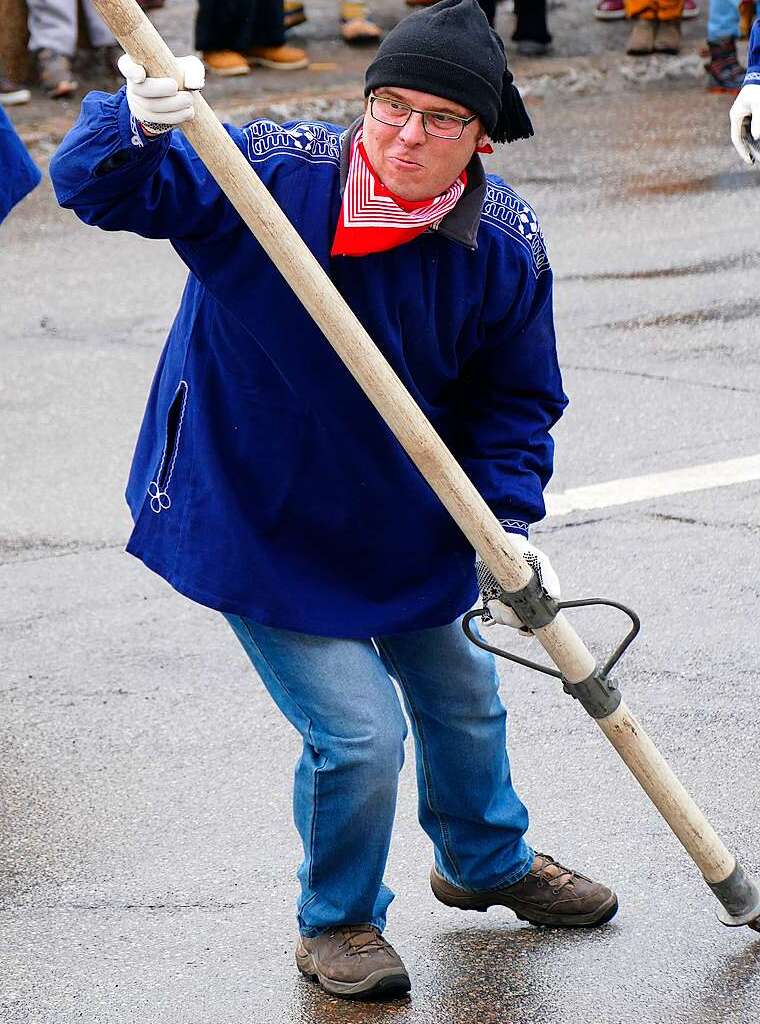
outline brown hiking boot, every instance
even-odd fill
[[[680,20],[657,21],[657,26],[654,43],[654,52],[662,54],[676,55],[680,52],[681,44],[681,27]]]
[[[626,49],[627,54],[636,56],[640,56],[652,54],[654,50],[655,36],[655,27],[656,23],[652,20],[644,19],[639,17],[633,20],[633,24]]]
[[[311,939],[301,935],[296,950],[296,964],[301,973],[317,981],[329,993],[346,998],[382,995],[392,997],[405,994],[411,987],[409,976],[398,954],[374,926],[365,923],[332,928]]]
[[[245,56],[235,51],[227,50],[207,51],[202,53],[202,58],[207,69],[217,75],[227,77],[249,74],[250,70],[249,64]]]
[[[536,852],[533,864],[527,875],[512,885],[504,888],[474,892],[461,889],[448,882],[433,868],[431,872],[431,888],[437,899],[445,905],[467,910],[487,911],[491,906],[504,906],[514,911],[518,918],[534,924],[569,927],[588,927],[605,923],[614,916],[618,908],[617,898],[609,888],[561,865],[548,855]]]

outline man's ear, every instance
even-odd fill
[[[478,137],[475,152],[482,154],[492,154],[493,150],[489,136],[484,130]]]

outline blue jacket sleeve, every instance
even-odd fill
[[[51,161],[50,174],[60,205],[74,210],[84,222],[109,230],[126,230],[151,238],[166,238],[191,241],[220,235],[240,221],[238,215],[184,136],[175,131],[149,140],[132,117],[123,90],[115,94],[90,93],[83,102],[80,116]],[[239,146],[243,146],[242,133],[228,125],[227,130]]]
[[[464,468],[483,497],[508,531],[528,535],[528,527],[545,516],[543,491],[553,472],[553,441],[549,432],[567,405],[558,364],[554,326],[552,272],[546,263],[538,273],[533,259],[524,249],[512,254],[518,266],[500,263],[496,273],[489,275],[490,306],[497,307],[508,292],[510,279],[515,282],[513,301],[502,316],[491,319],[487,309],[482,328],[483,344],[466,365],[460,381],[457,454]]]
[[[744,84],[760,84],[760,17],[754,23],[751,31],[748,48],[747,67],[747,72],[744,80]]]
[[[0,105],[0,222],[2,222],[13,207],[19,202],[39,183],[41,175],[4,111]]]

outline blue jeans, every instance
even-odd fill
[[[726,38],[737,38],[739,34],[739,0],[709,0],[708,9],[707,38],[710,43]]]
[[[365,640],[328,638],[266,627],[230,614],[227,618],[274,701],[303,738],[303,750],[295,771],[294,818],[303,843],[304,859],[299,870],[298,924],[303,935],[312,936],[336,925],[369,921],[382,930],[393,894],[383,882],[396,804],[398,775],[403,763],[407,724],[391,676],[399,685],[414,734],[420,823],[432,841],[437,869],[452,883],[474,891],[513,884],[529,871],[534,854],[523,838],[528,824],[527,812],[512,786],[506,743],[506,712],[500,699],[494,658],[467,641],[459,620],[447,626]]]

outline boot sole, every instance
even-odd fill
[[[320,973],[315,964],[311,954],[302,954],[296,951],[296,964],[299,971],[306,977],[316,982],[328,993],[345,998],[351,998],[373,996],[402,996],[410,990],[411,982],[406,972],[401,972],[396,968],[387,968],[373,972],[365,978],[355,983],[337,981]]]
[[[212,74],[219,77],[234,77],[248,75],[250,72],[250,68],[247,63],[245,66],[240,65],[229,68],[216,68],[207,64],[205,66],[207,70]]]
[[[283,63],[263,58],[258,58],[252,57],[248,59],[251,66],[259,66],[273,70],[284,71],[293,71],[307,68],[309,64],[308,58],[292,62]]]
[[[618,901],[614,894],[592,913],[584,914],[554,914],[538,910],[528,912],[523,908],[518,909],[508,900],[495,894],[491,897],[463,892],[455,889],[443,879],[431,874],[430,884],[434,895],[444,905],[458,909],[485,912],[492,906],[502,906],[511,910],[519,919],[532,924],[559,927],[594,927],[606,923],[614,917],[618,909]]]

